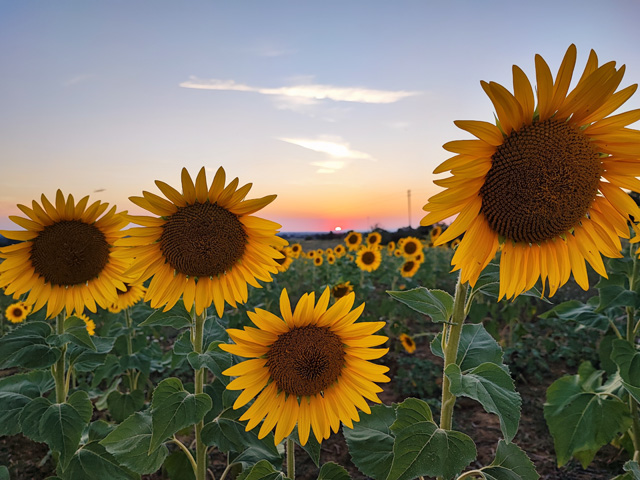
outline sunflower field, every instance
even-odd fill
[[[640,354],[638,350],[640,275],[637,247],[640,209],[629,191],[640,192],[640,132],[627,127],[640,119],[640,110],[614,114],[636,90],[637,85],[620,88],[625,69],[591,55],[574,88],[570,90],[577,49],[571,45],[554,79],[544,59],[535,56],[535,89],[519,66],[513,68],[513,92],[494,82],[480,82],[495,107],[496,122],[460,121],[455,124],[477,138],[449,142],[443,147],[455,155],[435,169],[452,175],[435,183],[445,189],[427,200],[420,230],[354,232],[326,241],[284,236],[279,224],[255,215],[277,196],[247,199],[251,185],[228,179],[222,167],[208,180],[204,168],[197,172],[181,171],[179,186],[156,179],[157,190],[129,198],[145,215],[133,215],[97,200],[62,193],[17,206],[24,215],[9,217],[21,229],[0,232],[13,243],[0,249],[0,444],[0,479],[236,479],[515,480],[546,478],[608,478],[640,480]]]

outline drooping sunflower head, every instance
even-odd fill
[[[10,305],[6,308],[5,312],[5,316],[9,322],[16,324],[21,323],[27,318],[28,312],[23,303],[24,302],[18,302]]]
[[[412,257],[423,251],[424,246],[420,239],[410,236],[405,238],[400,247],[402,254],[406,257]]]
[[[452,177],[434,182],[447,189],[430,198],[424,209],[428,212],[421,225],[431,225],[458,214],[447,230],[436,240],[436,244],[444,244],[465,233],[452,259],[454,270],[460,270],[461,281],[474,284],[501,244],[500,275],[500,297],[514,297],[532,287],[540,277],[551,297],[572,273],[580,287],[589,288],[585,260],[603,277],[606,273],[601,256],[619,257],[621,248],[620,237],[628,237],[627,219],[640,217],[640,209],[622,189],[640,190],[640,132],[626,127],[640,119],[640,109],[611,116],[635,92],[637,84],[617,91],[623,77],[625,67],[616,68],[614,61],[599,66],[595,52],[591,51],[584,70],[575,87],[569,91],[576,59],[576,47],[571,45],[565,55],[554,81],[548,64],[536,54],[537,105],[531,84],[520,68],[513,66],[514,93],[494,82],[480,82],[496,109],[497,125],[479,121],[459,121],[455,124],[478,138],[451,142],[444,145],[445,149],[456,154],[438,167],[433,173],[451,171]]]
[[[334,253],[336,257],[336,258],[340,258],[346,255],[347,250],[346,249],[343,245],[339,244],[334,249]]]
[[[158,216],[128,216],[131,221],[141,226],[127,231],[130,237],[122,240],[119,244],[130,247],[135,261],[127,273],[141,282],[153,276],[145,296],[153,308],[165,305],[166,312],[182,297],[187,308],[195,304],[196,313],[200,314],[213,303],[219,317],[223,314],[225,302],[233,307],[248,300],[247,284],[259,287],[257,280],[272,281],[271,275],[278,271],[277,259],[283,258],[279,250],[289,243],[276,235],[281,225],[251,215],[276,199],[274,194],[258,199],[244,200],[253,184],[238,187],[238,177],[226,185],[226,172],[220,166],[210,186],[207,181],[204,167],[200,170],[194,182],[186,169],[182,170],[182,193],[161,180],[155,182],[166,198],[144,191],[142,197],[130,197],[131,202]]]
[[[370,232],[367,236],[366,241],[368,245],[376,245],[380,244],[382,238],[380,233],[378,232]]]
[[[434,243],[437,239],[442,233],[442,227],[438,225],[436,225],[431,229],[430,234],[430,241]]]
[[[285,248],[277,250],[282,254],[282,258],[275,259],[277,264],[278,272],[283,272],[287,271],[293,262],[294,259],[292,251],[290,247],[285,247]]]
[[[401,265],[400,270],[402,277],[413,277],[420,267],[421,263],[414,259],[408,259]]]
[[[391,241],[387,244],[387,251],[388,255],[393,255],[394,252],[396,248],[396,246],[395,242]]]
[[[322,255],[317,255],[313,258],[314,266],[318,267],[322,265],[324,260]]]
[[[357,250],[362,243],[362,234],[358,232],[352,231],[347,234],[344,240],[345,244],[349,251],[353,251]]]
[[[415,352],[416,348],[416,344],[412,337],[406,333],[402,333],[401,335],[400,333],[399,339],[403,347],[407,353],[411,354]]]
[[[117,292],[117,301],[107,308],[112,313],[117,313],[128,308],[132,307],[143,299],[147,289],[142,283],[132,283],[124,282],[126,290]]]
[[[381,264],[382,256],[379,248],[375,244],[370,246],[362,247],[356,252],[356,257],[355,261],[357,266],[362,270],[369,272],[376,270]]]
[[[300,254],[303,252],[302,247],[299,243],[296,243],[291,245],[291,254],[293,258],[299,258]]]
[[[352,310],[355,297],[353,293],[342,298],[329,308],[330,291],[327,287],[316,303],[314,293],[303,295],[293,311],[285,289],[280,296],[280,317],[260,308],[247,314],[257,328],[245,326],[243,330],[227,329],[228,334],[236,344],[221,344],[220,348],[235,355],[251,358],[224,371],[225,375],[238,377],[227,385],[229,390],[244,390],[233,405],[236,410],[255,398],[249,409],[240,417],[241,421],[249,420],[245,429],[250,430],[264,420],[257,437],[262,438],[275,428],[275,443],[279,444],[297,425],[301,445],[305,445],[311,430],[318,441],[329,438],[331,431],[337,432],[341,423],[353,429],[353,421],[359,421],[358,409],[370,414],[370,409],[365,399],[380,403],[376,394],[383,390],[373,382],[388,382],[389,378],[384,374],[389,368],[369,362],[383,356],[389,348],[370,348],[384,344],[388,337],[373,334],[385,326],[384,322],[355,322],[363,312],[364,304]]]
[[[353,292],[354,288],[350,281],[346,281],[337,284],[332,287],[331,292],[332,295],[336,300],[341,298],[352,292]]]
[[[0,249],[0,256],[6,260],[0,265],[0,285],[6,286],[5,293],[16,298],[29,291],[26,301],[36,311],[47,304],[47,317],[55,316],[66,308],[67,314],[84,311],[85,307],[96,313],[96,304],[106,309],[117,298],[117,289],[124,290],[123,273],[129,263],[114,245],[124,234],[122,229],[128,222],[124,215],[116,212],[115,206],[108,210],[108,204],[97,201],[87,207],[89,196],[84,197],[76,203],[72,195],[65,198],[62,192],[57,190],[54,206],[43,194],[40,204],[34,200],[31,208],[24,205],[17,206],[28,218],[11,216],[12,221],[26,230],[18,231],[0,231],[3,236],[22,242]]]

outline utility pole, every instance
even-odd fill
[[[409,228],[412,228],[411,215],[411,190],[409,190],[407,191],[408,201],[408,216]]]

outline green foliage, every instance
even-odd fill
[[[116,459],[105,450],[103,446],[96,442],[90,442],[77,451],[61,474],[62,480],[75,480],[79,479],[94,480],[101,480],[108,478],[111,480],[139,480],[140,476],[120,465]]]
[[[540,477],[535,470],[534,466],[525,453],[517,445],[500,440],[498,444],[494,461],[488,466],[481,469],[479,473],[484,480],[536,480]]]
[[[249,469],[244,471],[238,476],[236,480],[290,480],[285,474],[279,471],[275,470],[273,466],[266,460],[261,460]]]
[[[442,290],[432,289],[430,290],[424,287],[420,287],[406,291],[388,291],[387,293],[393,298],[405,304],[414,310],[424,315],[430,316],[433,322],[448,322],[453,312],[453,297],[448,293]]]
[[[501,366],[503,354],[501,347],[487,331],[482,324],[465,324],[462,328],[456,361],[456,364],[464,371],[478,366],[484,363],[493,363]],[[444,358],[444,354],[442,350],[442,334],[440,334],[431,342],[431,349],[434,355]]]
[[[140,390],[135,390],[129,393],[122,393],[116,390],[111,392],[107,397],[107,403],[110,414],[116,422],[122,422],[133,413],[139,411],[144,406],[145,400],[144,393]]]
[[[398,357],[397,361],[398,369],[394,378],[394,389],[400,394],[406,397],[411,396],[418,397],[429,402],[431,404],[438,403],[441,391],[438,381],[442,375],[442,367],[427,358],[406,355]]]
[[[12,367],[21,367],[34,369],[45,368],[53,364],[57,361],[61,354],[60,349],[49,346],[47,339],[52,333],[52,329],[47,323],[41,322],[30,322],[22,325],[12,330],[7,334],[0,338],[0,350],[2,354],[0,357],[0,369],[6,369]]]
[[[333,462],[326,462],[321,468],[317,480],[350,480],[351,477],[345,468]]]

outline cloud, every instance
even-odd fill
[[[63,86],[68,87],[85,82],[92,79],[96,77],[96,75],[92,74],[80,74],[82,75],[77,75],[71,78],[66,80],[63,82]]]
[[[332,159],[311,162],[310,165],[320,167],[315,173],[322,173],[326,174],[333,173],[344,168],[353,160],[376,160],[369,154],[363,152],[351,149],[349,144],[338,137],[321,137],[317,139],[291,138],[279,138],[279,140],[289,143],[320,153],[328,155]]]
[[[371,89],[358,87],[342,87],[318,84],[305,84],[273,88],[255,87],[238,83],[232,80],[202,80],[192,76],[188,81],[181,83],[180,86],[186,88],[212,90],[253,92],[265,95],[274,95],[284,97],[290,97],[304,101],[332,100],[336,101],[381,104],[393,103],[408,97],[417,95],[422,92],[400,90],[396,91]]]

